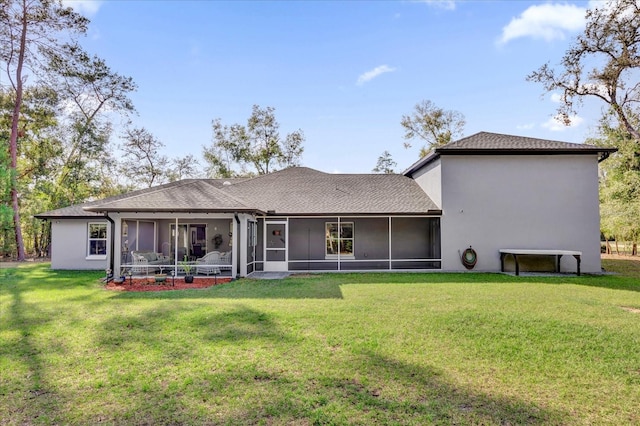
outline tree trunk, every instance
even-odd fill
[[[630,255],[634,256],[637,256],[637,243],[635,242],[633,242],[632,247],[632,254]]]
[[[11,187],[10,191],[12,208],[14,213],[13,217],[15,237],[17,253],[17,261],[25,261],[25,254],[20,217],[17,181],[17,152],[18,128],[23,92],[23,83],[22,72],[24,64],[27,32],[27,21],[26,4],[23,4],[24,9],[22,19],[22,26],[20,40],[20,49],[16,71],[15,90],[16,88],[16,98],[12,118],[12,122],[9,147],[11,175]]]
[[[619,249],[617,238],[616,237],[615,242],[616,254],[618,255],[620,254]]]

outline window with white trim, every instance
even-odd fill
[[[107,252],[107,223],[88,223],[88,256],[106,256]]]
[[[354,257],[354,222],[325,222],[326,240],[326,256],[329,257],[337,256]]]

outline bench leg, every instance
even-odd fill
[[[518,276],[519,276],[519,264],[518,260],[517,255],[513,254],[512,256],[513,256],[515,263],[515,275]]]
[[[562,255],[556,255],[556,268],[555,272],[558,273],[560,273],[560,263]]]
[[[580,271],[581,259],[581,255],[573,255],[577,262],[577,275],[580,276]]]
[[[505,271],[504,266],[504,261],[506,254],[504,253],[500,253],[501,270],[501,272],[503,272]]]

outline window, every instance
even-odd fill
[[[342,222],[339,224],[336,222],[328,222],[325,224],[326,234],[326,256],[350,256],[354,255],[353,247],[354,241],[354,226],[353,222]]]
[[[107,223],[88,223],[88,256],[106,256],[107,252]]]

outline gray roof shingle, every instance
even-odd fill
[[[282,215],[363,214],[416,214],[439,213],[439,208],[420,188],[414,180],[401,175],[355,174],[330,174],[303,167],[294,167],[277,172],[248,179],[189,179],[116,196],[78,206],[66,208],[75,212],[85,211],[83,217],[109,211],[130,212],[236,212],[245,211],[261,213],[273,212]],[[57,217],[61,210],[40,214],[40,218]]]
[[[475,134],[447,144],[435,150],[439,152],[444,152],[460,150],[489,150],[493,151],[500,150],[527,151],[581,151],[600,152],[604,149],[593,145],[572,143],[551,140],[486,132],[480,132]]]
[[[485,132],[480,132],[475,134],[447,144],[437,148],[405,170],[402,175],[408,176],[437,158],[441,155],[466,155],[470,154],[483,155],[534,155],[538,154],[547,155],[570,154],[593,154],[606,156],[617,149],[612,148],[605,148],[587,144],[581,144],[527,137]]]
[[[303,167],[294,167],[232,185],[234,193],[246,200],[251,200],[263,211],[273,210],[278,214],[385,214],[389,213],[404,214],[421,214],[439,209],[417,184],[414,180],[401,175],[367,174],[330,174]]]
[[[101,217],[102,214],[94,212],[89,212],[83,208],[93,203],[85,203],[83,204],[78,204],[34,215],[34,217],[42,219],[67,218],[73,218]]]
[[[166,211],[175,212],[179,211],[188,212],[205,211],[209,212],[232,211],[251,211],[255,209],[247,204],[242,200],[217,187],[216,183],[208,180],[200,180],[190,179],[177,182],[174,185],[152,188],[112,200],[108,199],[85,208],[91,211]]]

